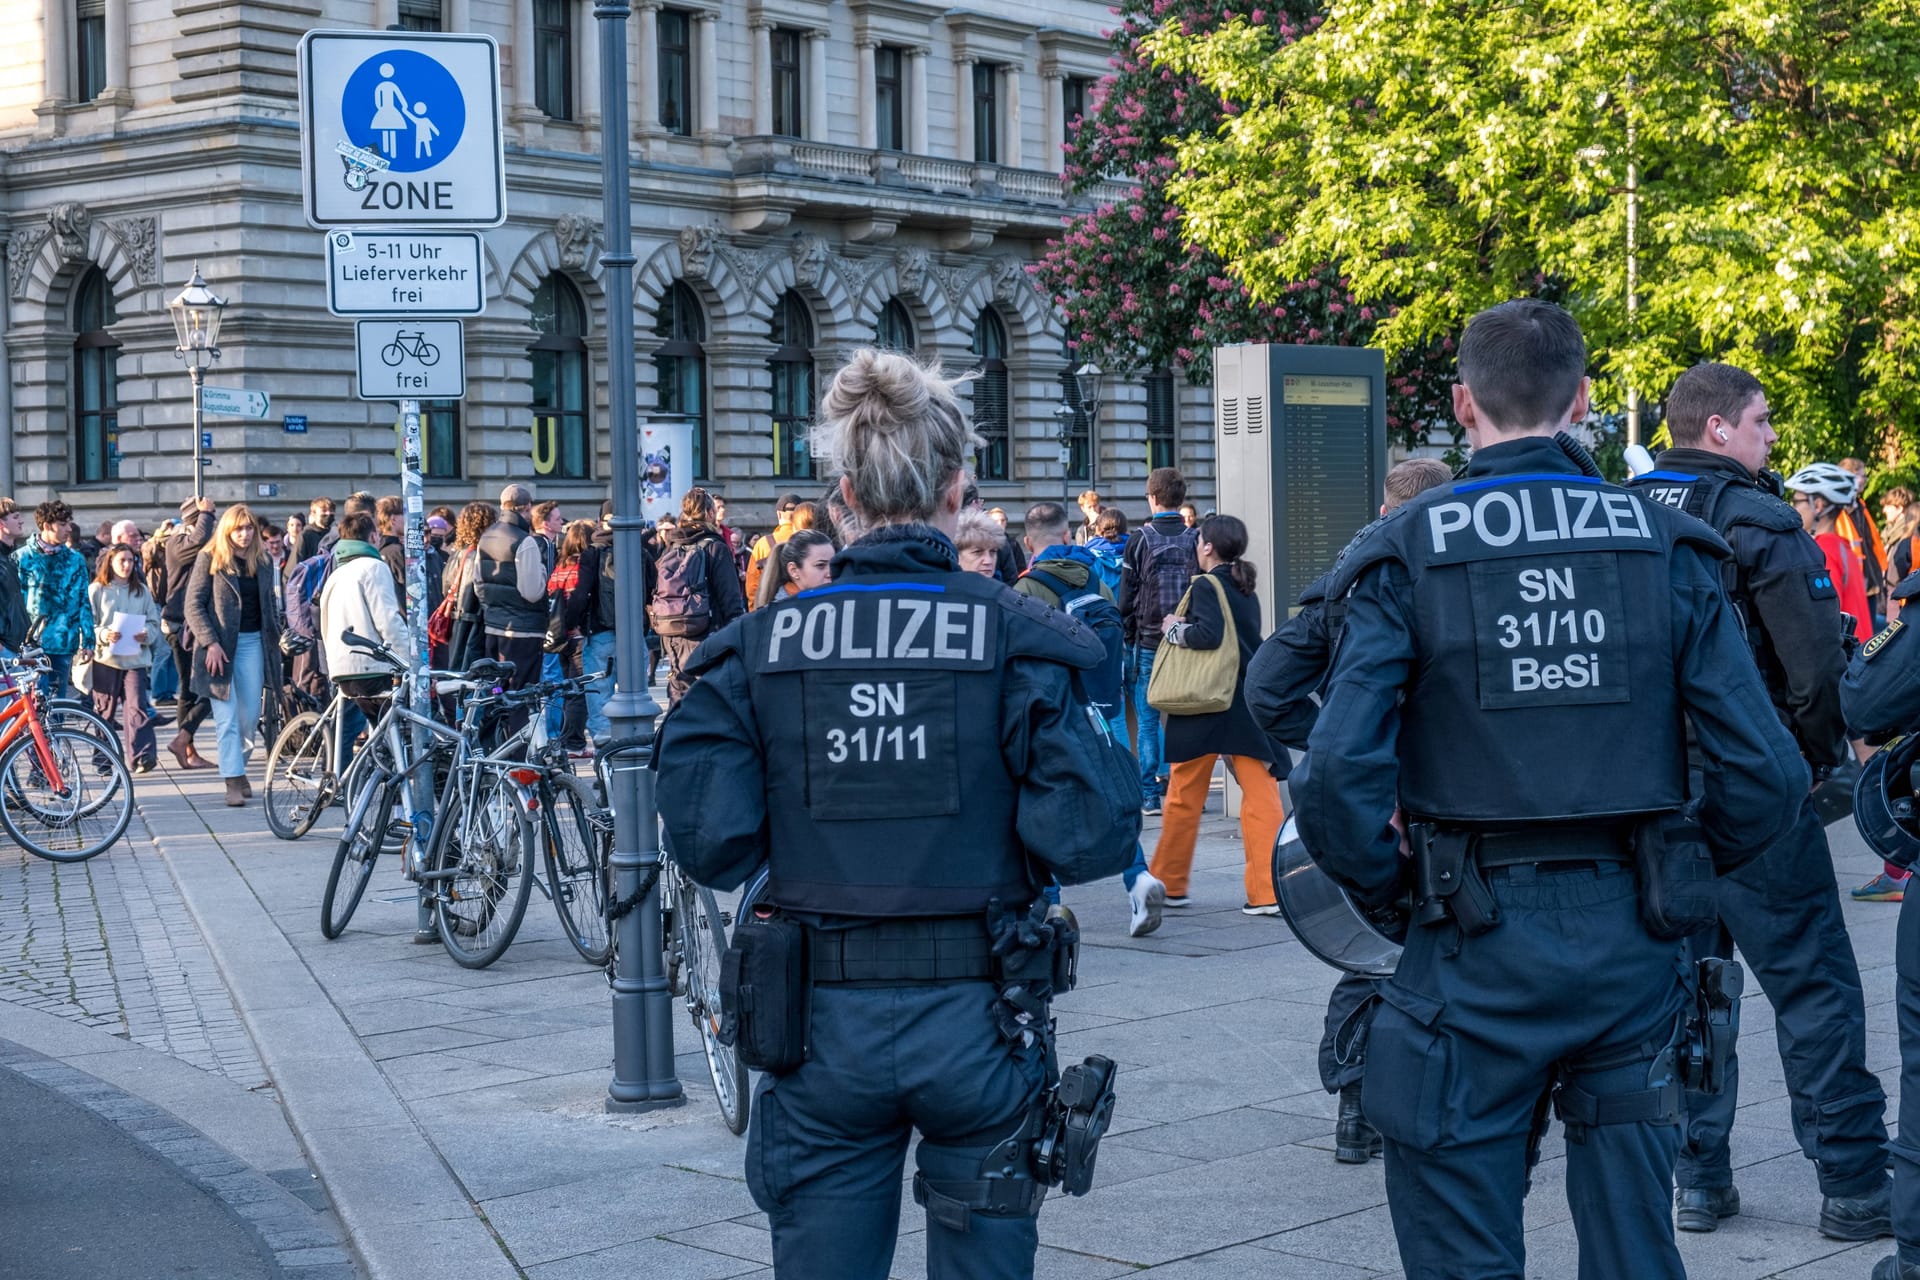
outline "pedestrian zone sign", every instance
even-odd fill
[[[505,189],[498,47],[493,38],[479,35],[358,31],[309,31],[299,43],[303,173],[306,217],[311,225],[499,226],[505,220]]]

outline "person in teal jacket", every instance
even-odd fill
[[[40,503],[34,512],[39,534],[13,554],[35,640],[51,663],[51,669],[42,679],[42,691],[47,697],[66,696],[74,656],[82,647],[91,648],[94,642],[91,611],[87,602],[88,570],[86,558],[64,543],[74,520],[70,506],[61,500]]]

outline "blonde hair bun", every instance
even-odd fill
[[[823,400],[816,435],[824,442],[834,470],[848,478],[856,508],[868,523],[931,519],[941,493],[984,442],[971,430],[955,390],[960,383],[904,355],[864,347],[856,350],[834,377]]]

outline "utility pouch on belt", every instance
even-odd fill
[[[760,906],[738,919],[731,942],[722,960],[721,995],[724,1017],[719,1037],[724,1044],[737,1044],[745,1066],[777,1075],[794,1070],[805,1060],[810,988],[807,966],[806,931],[799,922],[779,915],[770,907]]]
[[[1409,840],[1415,866],[1415,924],[1436,925],[1451,919],[1466,936],[1480,936],[1499,924],[1499,908],[1474,857],[1475,836],[1462,830],[1436,830],[1430,824],[1416,823],[1409,826]]]
[[[1712,855],[1700,823],[1690,812],[1683,810],[1655,815],[1638,824],[1633,833],[1632,842],[1639,892],[1640,919],[1652,937],[1674,941],[1712,925],[1718,917],[1713,882],[1715,871]]]

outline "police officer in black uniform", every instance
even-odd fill
[[[1412,875],[1418,905],[1395,976],[1383,981],[1362,1083],[1366,1116],[1383,1134],[1389,1206],[1409,1276],[1523,1276],[1522,1199],[1549,1097],[1568,1130],[1568,1191],[1584,1278],[1649,1280],[1684,1276],[1668,1212],[1670,1178],[1681,1135],[1676,1055],[1684,1043],[1690,969],[1681,943],[1655,939],[1643,922],[1632,847],[1665,829],[1688,801],[1683,717],[1692,717],[1710,766],[1696,828],[1718,866],[1759,854],[1784,831],[1809,774],[1771,711],[1717,577],[1724,543],[1702,524],[1583,474],[1549,437],[1588,410],[1585,342],[1570,315],[1551,304],[1522,299],[1475,316],[1460,344],[1455,410],[1476,450],[1464,479],[1405,504],[1346,555],[1328,589],[1347,609],[1324,707],[1291,783],[1301,835],[1322,866],[1377,912],[1390,911]]]
[[[1897,1253],[1881,1260],[1872,1272],[1872,1280],[1920,1280],[1920,893],[1909,892],[1903,897],[1896,932],[1896,1017],[1901,1055],[1900,1136],[1889,1143],[1892,1171],[1891,1226],[1899,1247]],[[1920,730],[1920,642],[1914,638],[1915,625],[1903,617],[1887,624],[1852,658],[1840,687],[1841,704],[1850,731],[1875,743]],[[1920,592],[1920,573],[1914,573],[1894,587],[1893,598],[1902,602],[1903,614]]]
[[[1331,571],[1308,586],[1298,599],[1296,611],[1263,642],[1250,664],[1245,682],[1246,703],[1255,721],[1268,736],[1283,772],[1290,767],[1292,749],[1304,751],[1320,708],[1314,697],[1325,689],[1342,602],[1335,602],[1331,619],[1325,594]],[[1341,1163],[1365,1163],[1382,1150],[1378,1133],[1364,1119],[1360,1093],[1365,1037],[1375,990],[1374,979],[1344,972],[1330,994],[1317,1061],[1325,1090],[1339,1096],[1335,1135],[1335,1157]],[[1427,489],[1452,480],[1450,469],[1437,459],[1419,458],[1398,463],[1387,475],[1381,517]]]
[[[986,1280],[1032,1276],[1043,1182],[1036,1181],[1037,1140],[1053,1071],[1046,983],[1008,976],[1065,937],[1041,898],[1047,876],[1074,885],[1121,873],[1132,859],[1141,821],[1131,759],[1075,692],[1075,675],[1104,661],[1102,642],[1080,623],[987,579],[958,571],[951,537],[961,505],[966,461],[979,446],[949,384],[902,356],[860,350],[834,380],[821,415],[845,497],[869,532],[835,558],[832,584],[748,615],[706,640],[689,668],[699,678],[661,729],[658,796],[675,858],[699,882],[730,889],[767,861],[775,920],[737,924],[735,950],[770,926],[793,921],[805,942],[805,1003],[756,986],[748,1016],[777,1000],[805,1030],[804,1061],[759,1082],[745,1164],[751,1192],[771,1219],[776,1274],[783,1280],[885,1280],[893,1254],[908,1138],[919,1131],[914,1196],[926,1209],[930,1274]]]
[[[1692,940],[1697,954],[1731,956],[1734,944],[1771,1003],[1795,1132],[1806,1156],[1815,1162],[1823,1198],[1819,1230],[1833,1239],[1866,1240],[1889,1234],[1885,1093],[1865,1064],[1865,1012],[1860,976],[1844,921],[1824,825],[1809,794],[1782,839],[1760,859],[1716,884],[1720,925]],[[1667,423],[1676,446],[1660,454],[1657,470],[1633,481],[1635,492],[1703,519],[1727,540],[1734,556],[1723,568],[1729,598],[1743,618],[1752,654],[1775,707],[1818,779],[1840,763],[1847,748],[1838,687],[1847,659],[1835,589],[1825,559],[1764,467],[1775,436],[1762,386],[1751,374],[1726,364],[1705,363],[1683,372],[1667,396]],[[1737,1066],[1719,1095],[1689,1095],[1687,1132],[1676,1174],[1676,1219],[1682,1230],[1709,1231],[1740,1208],[1727,1145],[1737,1103]]]

